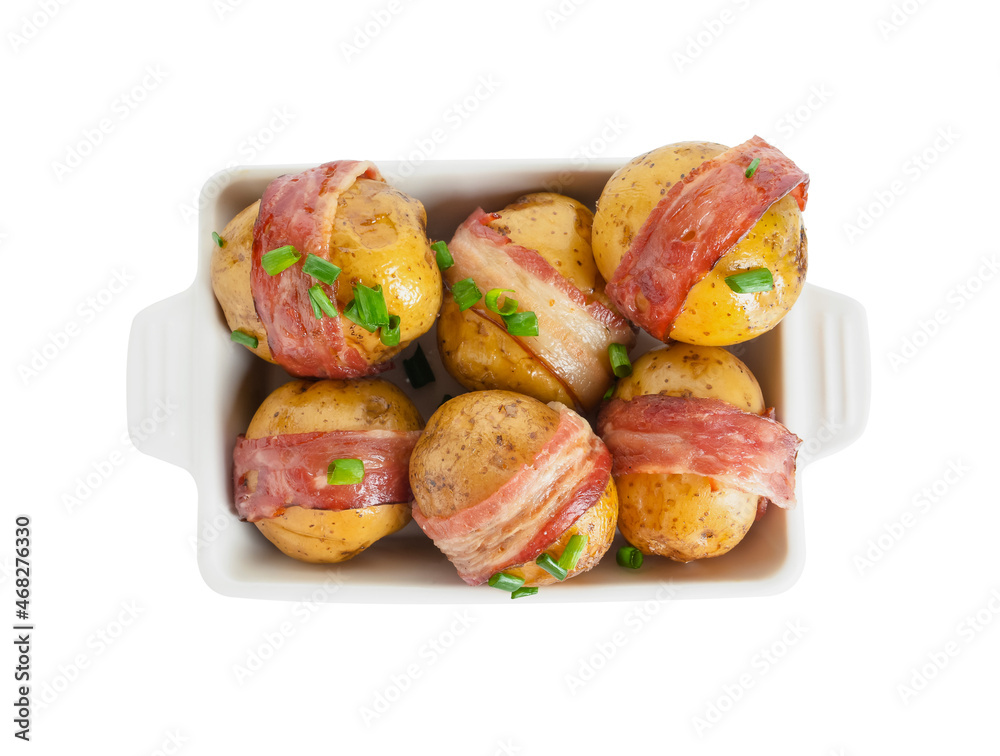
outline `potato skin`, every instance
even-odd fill
[[[255,348],[245,347],[266,361],[274,363],[268,344],[266,331],[256,312],[250,286],[252,259],[253,227],[259,210],[260,201],[256,201],[236,215],[227,225],[221,234],[223,245],[214,247],[211,262],[211,280],[214,292],[231,331],[239,331],[257,338],[259,345]]]
[[[615,476],[619,499],[618,526],[626,540],[646,554],[657,554],[682,562],[723,555],[736,546],[749,530],[756,516],[758,496],[724,488],[710,478],[693,474],[642,474]],[[632,375],[619,381],[613,396],[624,401],[646,394],[720,399],[757,415],[765,411],[762,394],[755,378],[741,361],[722,348],[675,343],[649,352],[634,362]]]
[[[340,430],[421,430],[423,423],[418,411],[402,391],[394,385],[381,379],[369,378],[356,380],[290,381],[270,394],[251,419],[246,436],[251,439],[286,434]],[[338,563],[354,557],[379,539],[402,528],[411,518],[409,502],[339,511],[332,511],[289,507],[279,516],[254,523],[269,541],[285,554],[301,561],[316,563]]]
[[[491,390],[463,394],[445,403],[431,416],[411,458],[410,481],[417,506],[426,517],[446,517],[478,503],[498,489],[526,464],[530,464],[555,433],[559,420],[559,412],[532,398],[509,391]],[[614,480],[610,480],[600,500],[557,537],[545,550],[558,559],[574,533],[588,535],[587,546],[577,565],[567,577],[589,570],[596,564],[612,544],[618,512],[618,498]],[[547,585],[558,581],[532,562],[504,569],[526,579],[525,586]]]
[[[362,283],[370,287],[381,284],[389,313],[400,317],[400,344],[394,347],[384,346],[377,332],[372,334],[345,318],[341,318],[345,340],[359,351],[371,365],[392,357],[433,326],[441,304],[442,285],[440,272],[426,236],[426,214],[422,203],[379,180],[360,178],[339,197],[337,213],[330,230],[330,259],[342,271],[338,280],[337,309],[342,313],[353,297],[352,284]],[[259,200],[236,216],[222,233],[223,246],[213,251],[211,275],[214,290],[231,330],[241,330],[258,338],[258,348],[250,350],[273,363],[264,327],[257,316],[250,287],[253,229],[260,205]]]
[[[773,328],[791,308],[801,292],[807,269],[807,241],[800,211],[793,198],[787,196],[772,205],[744,239],[727,252],[707,275],[692,287],[668,336],[674,340],[703,345],[731,345],[751,339]],[[703,162],[725,151],[726,146],[709,142],[683,142],[664,146],[633,159],[612,176],[599,199],[593,227],[593,246],[596,263],[606,280],[610,280],[651,211],[674,184]],[[768,267],[774,279],[774,289],[768,292],[738,294],[724,282],[727,276],[757,267]]]
[[[450,294],[445,294],[437,331],[439,350],[444,366],[457,381],[470,390],[501,389],[523,393],[544,402],[558,401],[571,407],[577,403],[566,386],[546,365],[507,332],[500,318],[487,310],[483,301],[462,313]],[[591,231],[593,216],[589,209],[574,199],[551,192],[538,192],[523,196],[499,212],[500,217],[487,224],[517,244],[536,251],[584,294],[591,301],[596,300],[611,306],[604,292],[604,282],[597,269],[591,249]]]

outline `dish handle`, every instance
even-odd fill
[[[135,447],[142,452],[189,470],[191,466],[192,417],[190,412],[181,411],[181,404],[192,396],[190,340],[193,305],[192,288],[143,309],[133,320],[128,343],[126,392],[129,435]]]
[[[804,440],[799,452],[799,465],[803,466],[843,449],[860,437],[867,423],[870,407],[871,381],[871,357],[866,312],[860,303],[842,294],[807,284],[808,296],[803,296],[793,311],[783,335],[784,369],[783,379],[786,400],[792,404],[798,422],[793,430]]]

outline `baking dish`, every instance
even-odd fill
[[[129,428],[139,429],[148,418],[157,417],[156,432],[130,431],[137,449],[190,471],[197,485],[197,559],[207,585],[226,596],[295,600],[305,597],[338,602],[473,603],[510,601],[501,591],[466,586],[428,538],[412,523],[347,563],[323,566],[300,563],[281,554],[252,526],[238,521],[232,502],[232,448],[262,399],[290,377],[279,367],[263,362],[233,342],[210,285],[211,235],[262,194],[268,182],[280,174],[298,172],[311,166],[236,167],[209,178],[200,196],[197,276],[191,288],[140,311],[133,322],[128,349],[127,402]],[[805,555],[803,519],[810,505],[802,489],[802,470],[811,462],[846,447],[864,431],[870,400],[870,360],[866,315],[861,305],[848,297],[807,283],[795,307],[776,329],[748,343],[731,348],[757,375],[767,403],[776,407],[779,419],[805,441],[800,452],[796,508],[787,511],[772,507],[733,551],[723,557],[684,564],[650,557],[638,572],[618,568],[611,552],[596,569],[562,585],[544,589],[530,601],[618,601],[675,598],[756,596],[778,593],[792,585],[802,571]],[[482,161],[429,161],[416,167],[407,163],[378,163],[391,184],[422,201],[427,209],[429,238],[446,240],[475,207],[498,208],[530,190],[561,191],[592,207],[608,177],[626,160],[602,159],[581,167],[568,160]],[[419,341],[438,380],[416,391],[408,386],[399,361],[385,376],[408,392],[427,419],[445,395],[464,391],[441,367],[433,329]],[[634,357],[657,344],[643,333]],[[611,551],[624,543],[619,535]]]

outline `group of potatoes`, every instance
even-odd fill
[[[271,394],[256,412],[245,434],[249,438],[333,430],[425,430],[410,460],[409,476],[414,499],[425,517],[444,517],[480,502],[536,457],[555,431],[559,413],[547,403],[560,402],[588,416],[597,406],[583,406],[553,371],[530,351],[530,338],[515,338],[473,308],[462,310],[442,285],[442,276],[426,236],[424,206],[383,181],[361,177],[341,196],[330,238],[330,257],[348,280],[381,285],[389,311],[401,315],[400,344],[389,347],[343,317],[344,337],[373,366],[390,358],[437,323],[438,348],[444,367],[469,391],[443,403],[425,423],[410,398],[396,385],[378,378],[291,381]],[[808,247],[799,206],[788,196],[774,203],[754,227],[689,292],[665,344],[634,359],[631,375],[616,380],[609,366],[602,396],[624,400],[647,394],[715,398],[760,416],[767,410],[757,381],[741,361],[720,346],[744,342],[774,327],[795,302],[804,283]],[[662,147],[635,158],[610,177],[595,212],[570,197],[544,192],[525,195],[493,215],[490,225],[516,244],[535,250],[590,300],[610,304],[603,290],[651,211],[674,183],[727,147],[708,142],[685,142]],[[723,487],[700,474],[640,474],[616,475],[599,501],[546,549],[557,558],[573,534],[588,535],[586,550],[570,575],[592,568],[610,547],[616,528],[638,550],[683,562],[724,554],[741,541],[758,515],[758,496]],[[254,523],[282,552],[302,561],[327,563],[347,560],[410,522],[410,502],[334,511],[299,508],[292,501],[279,516]],[[254,223],[260,202],[239,213],[225,228],[212,260],[212,285],[230,328],[256,337],[255,355],[272,362],[267,335],[256,313],[249,283]],[[774,281],[771,291],[739,294],[724,283],[727,275],[766,266]],[[506,569],[534,587],[555,580],[532,562]],[[433,481],[449,480],[446,495]],[[342,313],[347,301],[334,303]]]

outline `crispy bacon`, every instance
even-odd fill
[[[292,375],[327,378],[351,378],[378,373],[388,368],[388,364],[370,365],[360,352],[345,341],[340,317],[315,317],[307,290],[318,282],[303,272],[301,265],[295,265],[274,276],[267,275],[261,264],[261,257],[270,250],[291,244],[304,256],[309,253],[330,261],[329,241],[340,197],[360,177],[383,180],[377,168],[370,162],[338,161],[321,165],[298,174],[280,176],[267,186],[254,227],[251,288],[257,313],[267,332],[269,346],[274,359]],[[332,286],[322,285],[330,300],[335,303],[340,283],[338,279]]]
[[[724,486],[764,497],[782,508],[794,507],[796,453],[801,440],[772,418],[747,412],[721,400],[644,394],[628,401],[612,400],[602,407],[598,420],[598,431],[611,451],[614,461],[613,472],[616,476],[634,473],[692,473],[712,478]]]
[[[408,502],[412,499],[408,476],[410,455],[420,435],[419,431],[364,430],[287,434],[251,439],[239,436],[234,452],[234,480],[235,506],[241,519],[253,522],[279,515],[286,507],[295,506],[309,509],[342,510],[392,503]],[[364,464],[364,477],[361,483],[353,485],[330,485],[327,481],[328,468],[333,459],[361,459]]]
[[[558,403],[550,403],[561,415],[554,434],[530,465],[525,465],[491,496],[448,517],[424,517],[418,502],[413,509],[413,518],[456,567],[461,578],[470,585],[481,584],[497,571],[535,559],[585,512],[599,501],[608,484],[611,470],[611,457],[606,447],[579,415]]]
[[[443,274],[449,285],[470,276],[484,293],[494,288],[513,289],[521,311],[533,311],[538,319],[538,337],[514,337],[530,352],[549,368],[568,389],[581,407],[592,407],[599,401],[612,376],[607,354],[608,344],[618,342],[630,348],[635,342],[635,334],[624,318],[599,301],[588,302],[586,296],[536,251],[517,245],[488,225],[491,215],[478,208],[457,230],[449,246],[456,263]],[[497,321],[503,327],[502,321],[480,305],[476,306],[477,312]]]
[[[607,294],[624,314],[656,338],[666,340],[691,288],[711,270],[721,257],[747,235],[772,204],[791,192],[801,211],[806,205],[809,177],[775,147],[756,136],[750,140],[706,161],[672,186],[645,221],[606,288]],[[744,173],[755,158],[761,159],[751,178]]]

